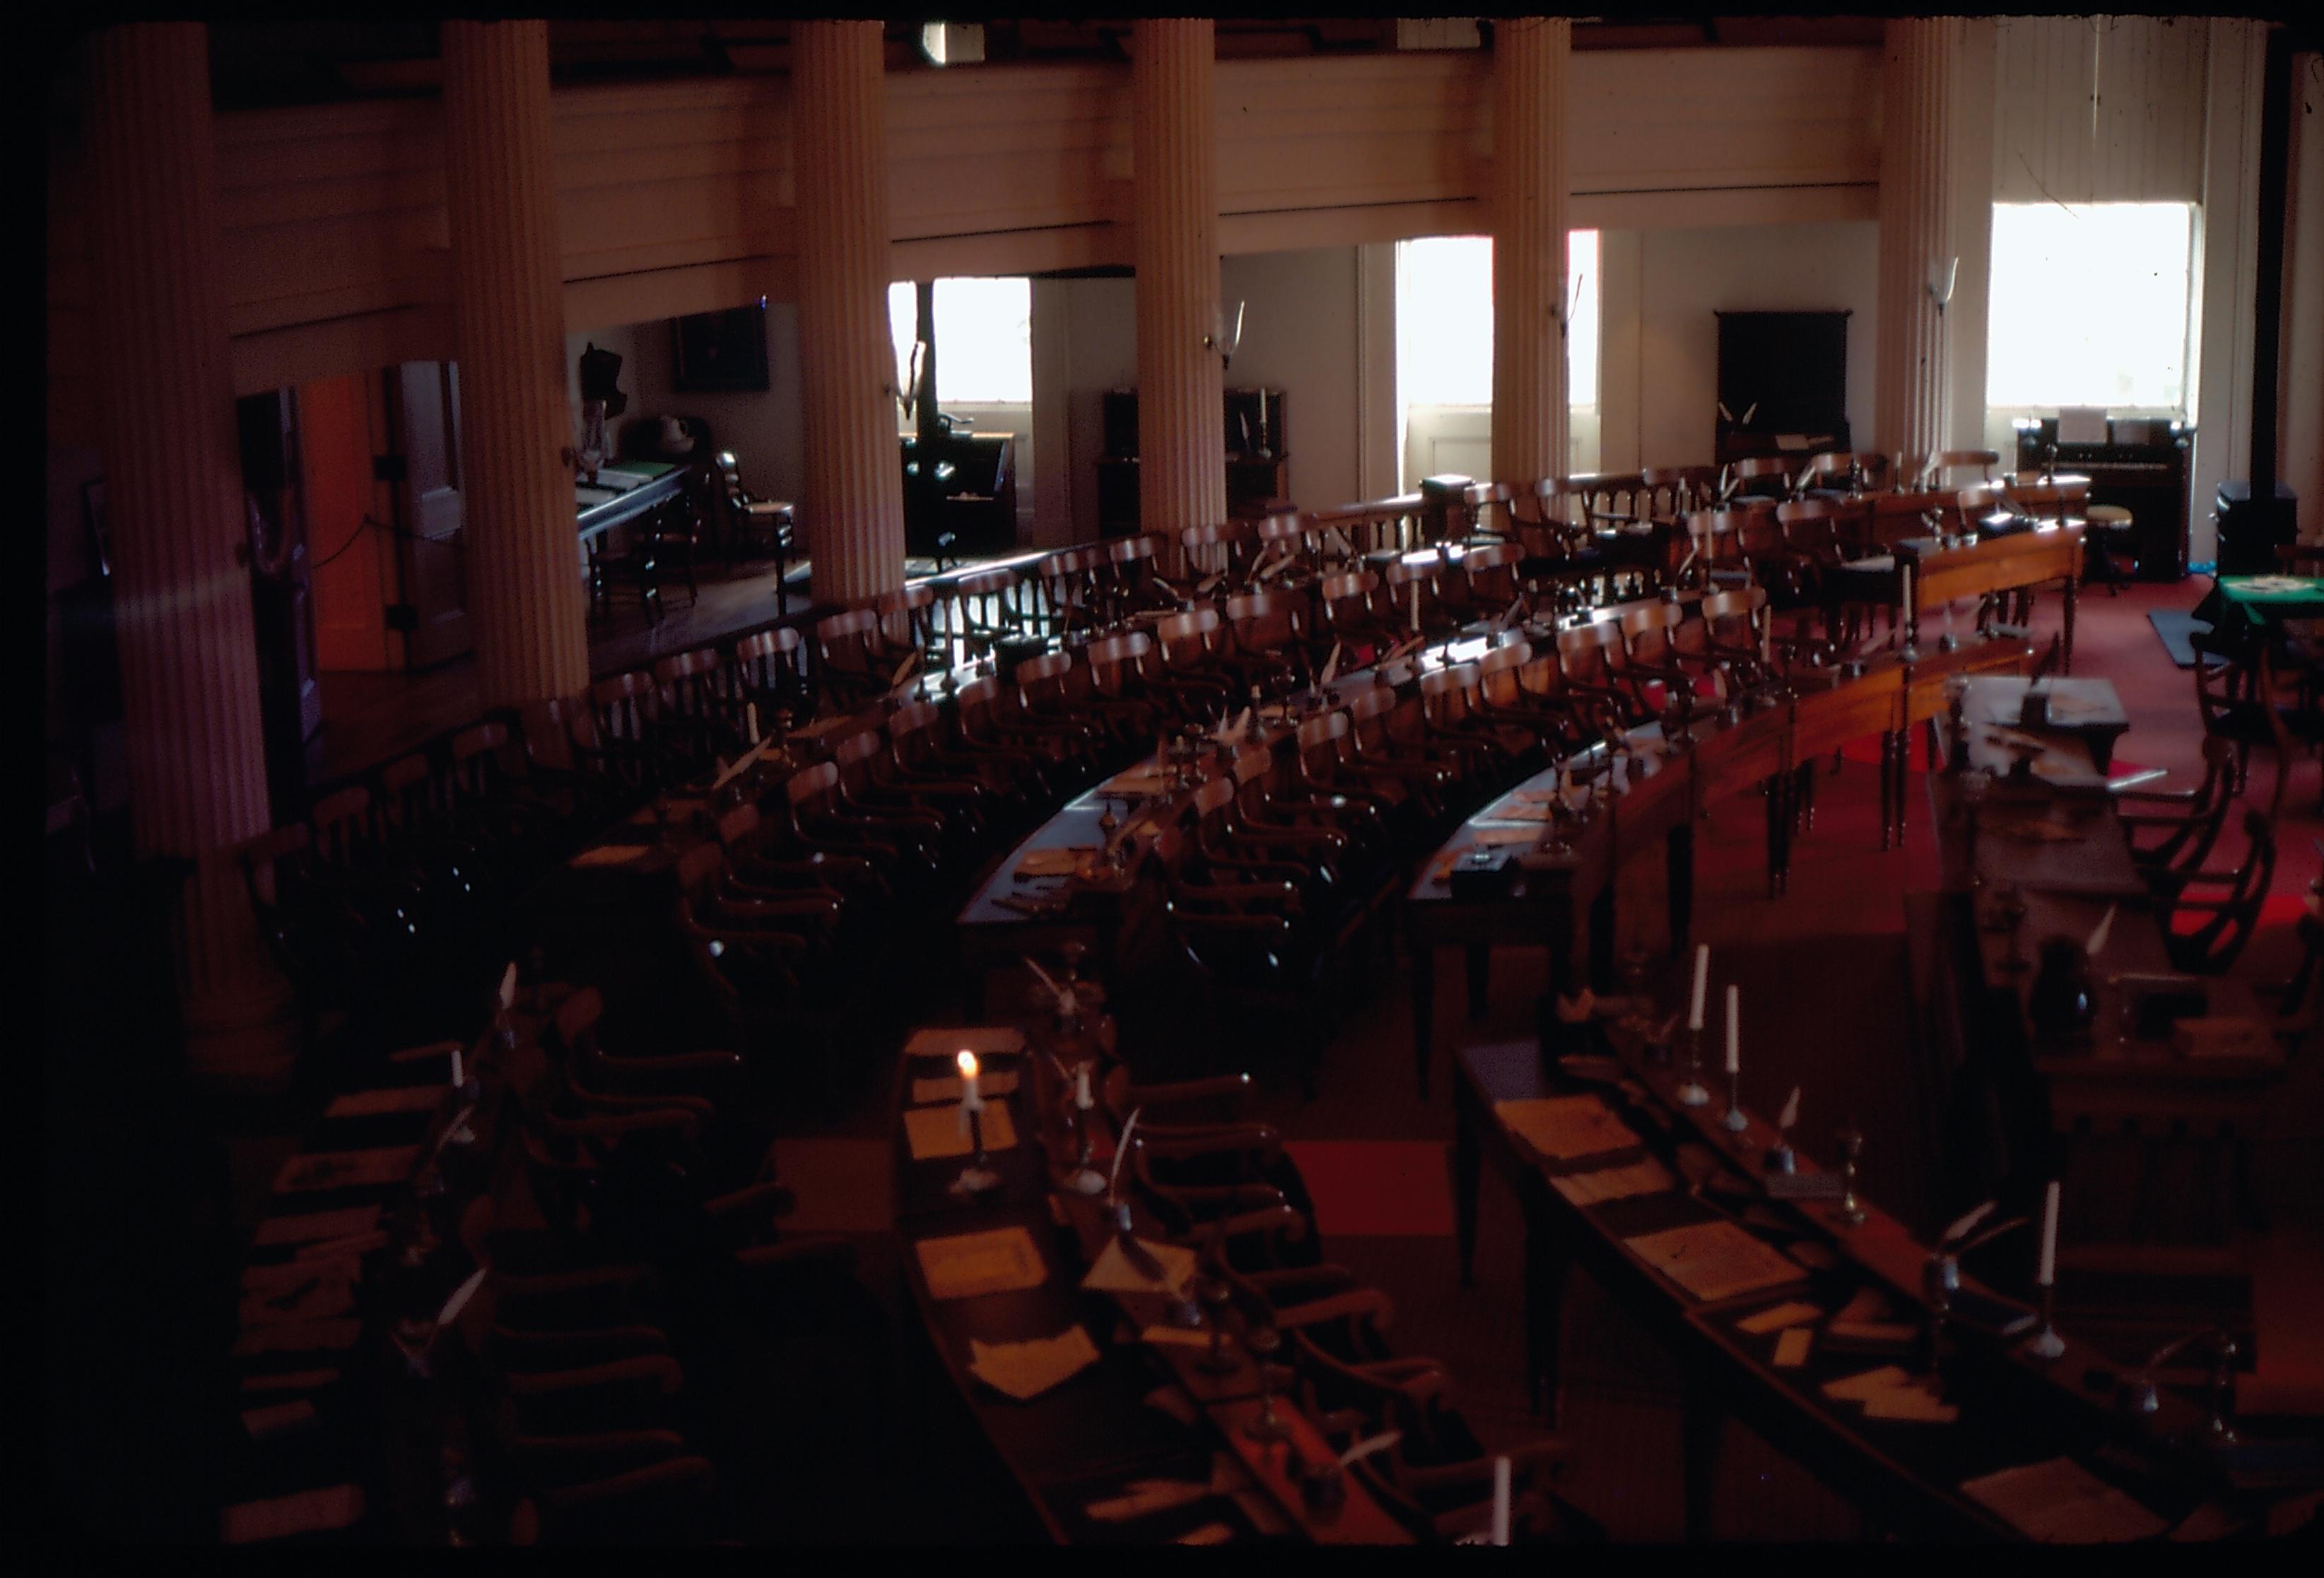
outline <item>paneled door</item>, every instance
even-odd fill
[[[456,366],[450,363],[410,363],[384,371],[390,453],[382,462],[382,475],[393,484],[401,596],[393,619],[405,632],[408,667],[416,670],[434,667],[473,649],[466,599]]]

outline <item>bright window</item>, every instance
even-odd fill
[[[934,304],[937,355],[937,398],[941,404],[1030,404],[1032,397],[1028,279],[1019,278],[943,278],[935,281]],[[890,284],[889,305],[891,333],[899,376],[908,371],[917,332],[916,286],[908,281]]]
[[[1491,401],[1493,321],[1491,240],[1489,236],[1426,237],[1398,244],[1397,285],[1399,396],[1406,405],[1489,406]],[[1598,232],[1570,232],[1567,300],[1571,304],[1567,346],[1570,406],[1593,407],[1597,397],[1599,335]]]
[[[2184,412],[2190,323],[2191,206],[2181,203],[2107,203],[2070,208],[2053,202],[1994,205],[1987,404],[1996,408],[2045,409],[2070,405]]]

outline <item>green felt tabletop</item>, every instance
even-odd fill
[[[601,466],[601,472],[615,471],[652,480],[678,468],[673,463],[646,460],[624,460],[617,463],[610,463]]]

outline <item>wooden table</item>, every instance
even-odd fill
[[[601,467],[597,485],[576,478],[574,485],[578,538],[585,545],[677,498],[684,489],[686,468],[662,462],[635,461]]]

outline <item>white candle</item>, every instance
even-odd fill
[[[1689,1026],[1690,1029],[1698,1031],[1703,1029],[1708,975],[1709,952],[1707,945],[1699,945],[1696,955]]]
[[[1727,990],[1727,1038],[1725,1068],[1729,1075],[1739,1073],[1739,986],[1730,983]]]
[[[1511,1461],[1506,1454],[1496,1457],[1494,1470],[1494,1496],[1492,1519],[1491,1542],[1496,1547],[1508,1545],[1511,1494]]]
[[[2043,1229],[2037,1282],[2041,1287],[2049,1287],[2054,1285],[2056,1239],[2060,1198],[2060,1182],[2054,1179],[2048,1182],[2045,1190]]]
[[[451,1083],[454,1087],[457,1087],[464,1084],[462,1053],[460,1047],[455,1044],[450,1050]]]
[[[956,1056],[956,1064],[962,1082],[962,1105],[967,1112],[980,1112],[984,1104],[981,1096],[977,1059],[973,1052],[964,1049]]]
[[[1085,1063],[1076,1067],[1074,1101],[1077,1110],[1085,1112],[1091,1110],[1093,1105],[1090,1075],[1090,1066]]]
[[[746,732],[748,743],[756,745],[760,737],[758,717],[755,702],[746,703]]]
[[[1411,629],[1416,634],[1421,630],[1421,590],[1419,582],[1416,579],[1411,584]]]

